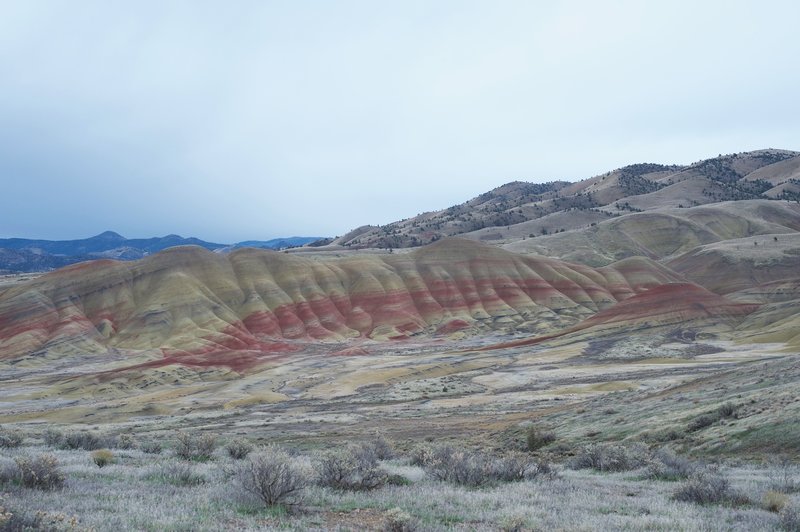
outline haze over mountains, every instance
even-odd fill
[[[15,238],[0,239],[0,271],[17,272],[29,272],[46,271],[74,263],[101,258],[110,258],[120,260],[135,260],[156,252],[172,247],[186,245],[195,245],[209,250],[226,251],[242,247],[252,247],[272,249],[280,249],[298,246],[319,240],[319,237],[294,237],[280,238],[264,241],[247,241],[230,245],[204,241],[197,238],[186,238],[173,234],[162,237],[142,239],[128,239],[112,231],[107,231],[95,236],[84,239],[58,241]]]

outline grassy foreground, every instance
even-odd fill
[[[255,448],[245,440],[228,441],[199,434],[180,435],[157,454],[161,441],[138,442],[128,437],[103,439],[83,433],[28,435],[20,442],[6,431],[5,447],[0,450],[0,530],[433,530],[799,530],[800,480],[797,466],[785,462],[760,465],[706,464],[686,459],[663,448],[653,450],[641,445],[594,444],[575,451],[571,460],[556,464],[547,461],[549,441],[531,440],[532,447],[543,446],[528,452],[484,452],[427,444],[407,446],[408,452],[398,453],[383,438],[341,449],[285,453],[273,447]],[[261,475],[257,480],[273,481],[290,489],[267,503],[261,495],[271,487],[263,484],[253,489],[251,472]]]

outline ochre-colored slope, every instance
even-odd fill
[[[521,256],[491,246],[452,238],[403,255],[358,255],[328,261],[312,260],[272,251],[243,249],[224,256],[194,247],[173,248],[136,262],[95,261],[65,268],[4,292],[0,298],[0,359],[14,359],[33,354],[92,353],[161,351],[165,360],[209,365],[223,358],[238,368],[252,366],[266,356],[283,356],[296,348],[296,341],[339,341],[349,338],[397,339],[417,334],[450,333],[460,329],[485,330],[520,330],[539,333],[566,328],[641,291],[680,280],[670,271],[641,258],[598,269],[540,257]]]

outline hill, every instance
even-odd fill
[[[382,226],[364,226],[324,244],[354,248],[399,248],[423,245],[445,237],[461,235],[480,240],[500,243],[534,238],[575,229],[630,213],[669,208],[686,208],[723,202],[758,199],[800,201],[800,183],[797,172],[800,165],[800,152],[770,149],[720,156],[688,165],[634,164],[575,183],[556,181],[545,183],[512,182],[458,205],[440,211],[430,212]]]

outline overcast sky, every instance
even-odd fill
[[[62,239],[86,237],[110,228],[130,238],[177,233],[222,242],[296,235],[335,236],[362,224],[382,224],[459,203],[508,181],[578,180],[627,164],[639,162],[687,163],[724,153],[771,147],[800,150],[800,41],[797,37],[800,1],[690,2],[380,1],[86,1],[0,0],[0,236]]]

